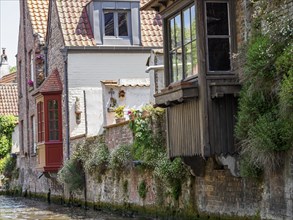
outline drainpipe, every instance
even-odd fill
[[[63,56],[64,64],[64,74],[65,96],[65,107],[66,127],[66,141],[67,155],[67,159],[70,159],[70,146],[69,137],[70,139],[69,132],[69,103],[68,80],[68,50],[65,48],[60,50]]]
[[[144,71],[147,73],[148,73],[152,70],[163,70],[164,69],[164,65],[152,65],[154,66],[150,66]]]
[[[29,109],[28,90],[28,85],[27,83],[29,78],[28,77],[28,72],[27,57],[28,59],[27,52],[27,46],[26,27],[26,16],[25,9],[26,5],[24,0],[23,2],[23,10],[22,14],[23,18],[23,24],[24,42],[24,61],[25,69],[24,67],[25,73],[25,95],[26,110],[26,114],[27,138],[27,151],[29,152],[30,141],[29,128]],[[24,141],[23,141],[22,140],[23,147],[22,145],[24,156],[25,154],[25,150]],[[22,132],[23,140],[24,140],[24,135],[24,131],[20,131]],[[22,128],[23,130],[24,126],[24,124]]]
[[[47,46],[44,46],[43,51],[44,49],[45,57],[45,63],[44,72],[44,76],[47,77],[48,75],[48,50]]]

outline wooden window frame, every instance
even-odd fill
[[[190,75],[187,73],[185,64],[186,58],[185,48],[190,44],[192,45],[194,42],[196,46],[196,33],[194,39],[191,32],[191,37],[190,41],[186,42],[185,43],[184,34],[184,11],[188,10],[189,8],[190,12],[191,12],[193,6],[196,11],[196,7],[194,3],[192,3],[188,5],[182,8],[174,14],[167,19],[167,30],[168,36],[167,34],[168,44],[168,57],[169,63],[168,61],[169,69],[169,80],[171,83],[175,83],[179,81],[183,81],[183,80],[191,77],[197,74],[190,73]],[[171,30],[171,21],[177,17],[178,16],[180,16],[180,21],[181,25],[180,32],[180,39],[181,43],[178,47],[177,45],[173,48],[172,49]],[[182,69],[182,76],[180,80],[174,81],[174,74],[172,66],[173,66],[171,55],[171,54],[175,52],[176,56],[178,54],[174,51],[176,51],[181,48],[181,56],[182,66],[181,71]],[[178,63],[176,66],[177,70],[176,74],[178,77]],[[192,22],[190,25],[190,32],[192,29]],[[192,65],[194,60],[192,58],[192,53],[191,55]],[[175,25],[175,19],[174,21],[174,27]],[[191,18],[191,13],[190,14],[190,20]],[[194,62],[197,63],[197,60]]]
[[[36,132],[35,115],[32,115],[31,118],[31,142],[32,146],[31,144],[32,149],[31,150],[32,154],[36,154]]]
[[[37,112],[38,134],[37,142],[39,143],[43,143],[45,140],[45,129],[44,112],[44,103],[45,102],[41,101],[37,103]]]
[[[61,99],[61,94],[55,94],[53,95],[44,95],[45,111],[45,131],[46,129],[45,136],[45,142],[62,142],[62,122]],[[49,111],[49,101],[51,101],[52,100],[56,100],[58,104],[58,110],[57,108],[58,116],[58,139],[54,140],[51,140],[50,137],[50,129],[49,122],[50,124]]]
[[[187,81],[192,81],[195,79],[197,79],[199,74],[212,75],[210,76],[217,75],[223,76],[234,75],[234,67],[232,58],[232,54],[236,52],[236,45],[235,18],[234,7],[235,4],[233,0],[196,0],[198,1],[190,0],[181,0],[173,3],[170,7],[166,9],[162,15],[164,22],[163,30],[167,40],[164,43],[164,48],[165,54],[164,58],[165,66],[165,83],[166,87],[173,84],[177,85],[179,83]],[[197,57],[197,61],[198,65],[200,65],[199,69],[198,74],[190,76],[179,81],[175,82],[172,81],[172,73],[170,70],[170,58],[169,54],[170,42],[169,37],[170,33],[168,21],[177,14],[193,4],[195,5],[196,15],[196,35]],[[230,44],[230,71],[209,71],[208,58],[207,36],[206,17],[206,3],[228,3],[228,21]]]

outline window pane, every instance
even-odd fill
[[[192,73],[193,75],[198,74],[198,68],[197,53],[197,48],[196,41],[193,41],[192,44]]]
[[[182,16],[178,15],[175,18],[175,33],[176,47],[181,46],[182,42],[181,41],[181,17]]]
[[[173,51],[171,54],[171,64],[172,78],[172,82],[177,81],[177,57],[175,52]]]
[[[230,50],[229,42],[229,38],[210,38],[212,39],[208,39],[208,43],[209,61],[209,70],[212,71],[226,71],[230,70],[230,58],[229,54]]]
[[[169,21],[170,23],[169,22],[170,32],[170,39],[171,49],[174,49],[176,47],[175,32],[175,20],[174,18]]]
[[[112,12],[104,12],[104,22],[105,32],[105,36],[114,36],[114,13]]]
[[[196,39],[196,17],[195,12],[196,14],[195,10],[195,6],[192,6],[190,10],[191,10],[191,26],[192,38],[193,40]]]
[[[190,14],[190,10],[189,8],[183,12],[184,29],[183,32],[184,30],[184,43],[187,43],[191,41],[191,26],[190,22],[191,22]]]
[[[119,36],[128,36],[127,18],[127,12],[119,12],[118,15],[118,22]]]
[[[229,35],[228,20],[228,7],[227,3],[206,3],[206,7],[207,25],[207,31],[208,35]]]
[[[191,76],[192,74],[192,52],[191,43],[190,43],[185,46],[184,47],[184,65],[185,73],[185,77]]]
[[[177,63],[177,68],[178,70],[177,75],[177,79],[176,81],[182,80],[183,78],[183,69],[182,54],[182,48],[179,48],[177,51],[177,57],[176,55]]]

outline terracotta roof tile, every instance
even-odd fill
[[[15,83],[5,83],[1,84],[0,85],[0,115],[11,115],[18,116],[18,95],[17,84]]]
[[[49,0],[27,0],[27,3],[31,21],[33,29],[34,34],[38,34],[40,36],[40,40],[43,42],[45,41],[47,28],[48,10],[49,4]]]
[[[92,0],[61,0],[63,1],[57,0],[57,8],[59,13],[59,17],[64,38],[66,46],[96,46],[96,45],[88,17],[86,9],[86,5]]]
[[[39,88],[38,91],[38,92],[42,93],[55,92],[61,92],[62,90],[62,84],[58,70],[56,70],[48,76]]]
[[[58,0],[57,3],[58,12],[65,43],[66,46],[96,46],[96,44],[86,9],[86,5],[92,1],[90,0]],[[152,11],[141,11],[141,27],[142,45],[148,47],[162,47],[163,43],[162,28],[161,16]],[[150,0],[141,0],[141,5],[143,5]]]
[[[0,83],[15,83],[17,82],[16,73],[16,72],[12,73],[11,73],[4,76],[0,79]]]
[[[67,46],[96,46],[96,44],[90,23],[86,8],[86,5],[93,0],[57,0],[56,2],[60,21],[66,47]],[[142,45],[148,47],[162,47],[163,43],[162,30],[162,26],[161,17],[153,11],[141,11],[141,27]],[[49,0],[27,0],[29,11],[34,32],[40,35],[41,41],[45,40],[46,36],[48,13]],[[150,1],[148,0],[141,0],[141,6]]]

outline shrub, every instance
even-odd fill
[[[132,162],[131,147],[133,146],[129,145],[122,145],[113,150],[110,155],[110,168],[112,168],[114,170],[121,170],[130,167]]]
[[[18,172],[16,168],[16,159],[12,157],[8,154],[5,157],[0,160],[0,174],[4,175],[7,178],[17,177],[18,176]]]
[[[106,170],[108,162],[110,156],[108,148],[105,144],[102,143],[97,146],[95,146],[93,147],[91,152],[88,157],[87,160],[83,161],[85,170],[89,171],[92,174],[96,172],[102,174]]]
[[[246,53],[246,60],[244,68],[244,73],[242,77],[243,85],[239,101],[239,108],[235,130],[236,137],[240,140],[241,150],[241,173],[246,176],[250,174],[254,177],[262,170],[272,171],[279,167],[282,163],[282,154],[293,146],[293,133],[292,129],[293,117],[293,76],[292,43],[288,43],[288,39],[286,35],[281,41],[278,35],[269,33],[268,35],[256,35],[248,45]]]
[[[58,172],[57,179],[59,182],[67,186],[70,192],[72,192],[76,190],[82,190],[84,187],[85,180],[84,177],[84,172],[82,168],[81,162],[75,159],[71,159],[67,160],[61,170]]]

